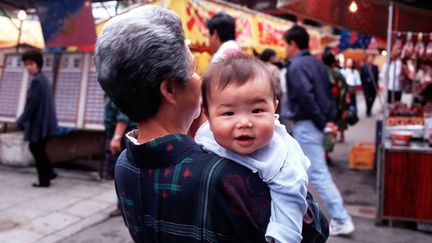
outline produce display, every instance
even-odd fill
[[[420,105],[416,105],[408,106],[407,104],[401,103],[394,103],[390,105],[389,110],[389,116],[386,121],[386,125],[388,126],[411,125],[424,125],[423,111],[422,107]]]

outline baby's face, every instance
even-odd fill
[[[230,85],[222,90],[217,87],[211,87],[211,93],[208,99],[208,116],[211,129],[217,142],[223,147],[244,155],[249,154],[263,147],[269,143],[272,138],[274,131],[274,126],[275,112],[277,104],[273,97],[273,92],[269,80],[264,80],[260,77],[255,80],[251,80],[241,86]]]

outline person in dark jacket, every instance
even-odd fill
[[[104,116],[105,136],[105,142],[104,146],[105,156],[103,175],[103,178],[111,180],[114,179],[114,175],[115,165],[120,154],[126,147],[125,138],[125,134],[135,128],[136,124],[132,121],[118,109],[109,97],[106,97],[105,104]],[[120,216],[121,214],[120,205],[119,202],[117,208],[109,213],[110,217]]]
[[[47,140],[56,133],[57,127],[57,121],[54,100],[50,83],[46,77],[42,72],[43,60],[42,53],[36,50],[30,50],[23,54],[22,59],[25,64],[27,70],[33,78],[28,92],[26,104],[24,111],[17,121],[17,125],[24,130],[24,140],[29,141],[29,147],[31,152],[34,157],[38,175],[39,182],[32,185],[35,187],[50,187],[50,180],[55,178],[58,175],[56,175],[46,153],[46,148]]]
[[[370,54],[366,56],[366,60],[365,64],[361,66],[360,73],[361,81],[366,104],[366,114],[369,118],[371,115],[372,108],[376,97],[378,88],[378,79],[379,75],[378,66],[374,64],[373,63],[374,56]]]
[[[321,198],[328,212],[332,218],[330,226],[330,234],[334,235],[351,234],[354,230],[354,226],[350,217],[343,205],[343,200],[339,191],[334,183],[328,170],[323,146],[324,138],[324,129],[334,127],[335,115],[336,111],[331,92],[329,76],[322,63],[310,54],[308,50],[309,44],[309,35],[303,27],[296,25],[287,31],[284,36],[286,44],[286,53],[289,60],[287,64],[286,80],[288,93],[290,115],[289,118],[293,120],[294,124],[293,129],[293,136],[299,143],[306,156],[310,159],[311,165],[308,174],[311,183]]]

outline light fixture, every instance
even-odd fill
[[[386,55],[387,57],[387,53],[388,54],[386,50],[383,50],[381,53],[381,55],[385,57]]]
[[[355,0],[353,0],[350,5],[349,7],[349,11],[353,13],[355,13],[358,9],[357,2],[356,4]]]
[[[24,21],[27,17],[27,15],[25,11],[21,9],[18,13],[17,16],[20,21]]]
[[[16,47],[16,51],[18,54],[20,42],[22,32],[22,28],[23,22],[27,17],[27,16],[26,12],[22,9],[20,10],[19,11],[17,15],[18,20],[19,18],[20,23],[18,29],[18,38]]]

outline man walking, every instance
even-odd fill
[[[311,167],[308,174],[311,183],[323,201],[327,210],[332,218],[330,226],[330,235],[345,235],[354,232],[354,226],[350,217],[343,205],[343,200],[339,191],[334,183],[328,170],[324,154],[323,143],[324,136],[323,132],[324,128],[335,120],[335,109],[330,90],[330,82],[327,72],[324,67],[316,58],[312,56],[308,50],[309,36],[305,29],[300,26],[294,26],[285,33],[286,51],[288,59],[286,78],[290,111],[289,118],[293,120],[293,136],[300,144],[304,152],[311,162]]]
[[[243,51],[235,40],[235,22],[234,18],[227,14],[223,13],[218,13],[211,18],[208,22],[207,25],[210,35],[209,43],[211,51],[214,52],[211,62],[213,63],[222,60],[227,57],[243,55]]]
[[[366,104],[366,115],[370,118],[371,114],[372,107],[376,97],[378,88],[378,69],[377,65],[373,64],[373,62],[374,56],[370,54],[365,57],[367,58],[366,59],[365,64],[361,66],[360,73],[361,81]]]

